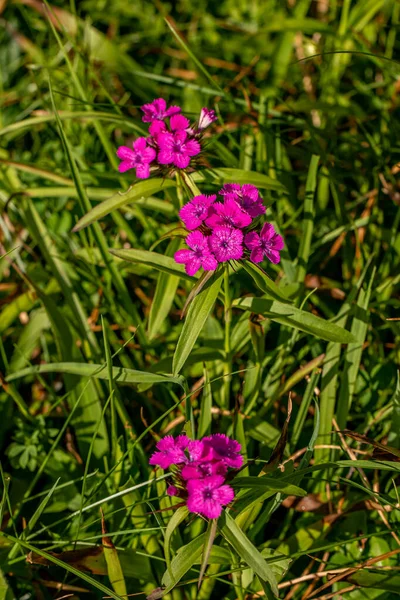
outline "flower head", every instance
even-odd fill
[[[229,260],[242,258],[243,254],[243,248],[242,244],[243,240],[243,233],[238,229],[227,226],[219,226],[214,228],[213,232],[209,239],[209,245],[216,258],[220,262],[225,262]]]
[[[175,115],[170,121],[171,132],[160,133],[157,138],[160,151],[158,155],[158,162],[163,165],[172,164],[179,168],[187,168],[192,157],[200,153],[201,147],[199,142],[191,138],[186,130],[189,126],[189,121],[181,115]]]
[[[163,470],[174,464],[186,463],[187,459],[184,451],[187,448],[190,441],[186,435],[180,435],[175,438],[172,436],[167,436],[158,441],[156,445],[157,451],[150,457],[149,464],[160,466]]]
[[[186,243],[190,249],[183,249],[176,252],[174,257],[176,262],[180,264],[185,264],[186,273],[193,276],[202,266],[204,270],[211,271],[216,269],[218,265],[217,261],[209,249],[207,237],[203,235],[200,231],[194,231],[186,237]]]
[[[238,184],[225,184],[219,193],[225,197],[225,199],[229,198],[235,200],[248,215],[253,218],[265,213],[266,209],[263,204],[263,200],[259,193],[258,189],[254,185],[248,184],[241,186]]]
[[[147,145],[147,139],[143,137],[139,137],[133,144],[133,149],[124,146],[120,146],[117,151],[117,155],[122,161],[119,166],[119,171],[122,173],[130,169],[136,169],[136,176],[143,179],[149,177],[150,173],[150,163],[156,158],[156,151]]]
[[[179,213],[179,215],[188,230],[193,230],[200,226],[208,216],[210,207],[216,199],[216,195],[199,195],[194,197],[191,201],[183,206]]]
[[[217,118],[214,110],[209,109],[205,107],[201,109],[200,115],[197,127],[198,130],[201,131],[208,127],[211,124],[217,120]]]
[[[181,112],[181,108],[178,106],[172,106],[167,109],[166,101],[162,98],[157,98],[153,102],[143,105],[141,108],[144,114],[142,118],[142,122],[150,123],[156,120],[163,120],[168,117],[175,115]]]
[[[230,503],[234,497],[234,490],[228,485],[224,485],[224,477],[219,475],[214,475],[203,479],[192,479],[187,482],[188,497],[187,504],[189,511],[200,514],[207,518],[214,519],[219,517],[222,511],[222,507]]]
[[[184,466],[181,473],[182,477],[186,480],[193,479],[200,479],[211,476],[218,475],[225,476],[227,471],[227,467],[222,460],[207,460],[209,461],[197,462],[193,462]]]
[[[247,213],[243,211],[239,205],[235,200],[229,198],[223,203],[215,203],[210,210],[210,216],[206,219],[206,223],[209,227],[213,228],[217,226],[222,226],[226,225],[228,226],[242,228],[247,226],[251,223],[252,219]]]
[[[203,438],[203,443],[211,448],[215,454],[215,458],[223,461],[227,467],[230,467],[236,469],[240,468],[243,464],[243,457],[240,455],[241,447],[240,443],[235,440],[230,438],[223,434],[213,434],[213,435]]]
[[[255,232],[251,232],[246,235],[244,240],[247,247],[251,251],[250,260],[255,263],[258,263],[262,261],[265,255],[272,263],[276,264],[280,262],[280,256],[279,252],[284,248],[284,242],[282,236],[276,233],[273,225],[267,222],[262,228],[260,234]]]

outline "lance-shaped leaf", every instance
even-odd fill
[[[76,232],[99,220],[113,211],[119,209],[128,204],[150,196],[158,192],[163,189],[169,188],[175,186],[175,181],[171,180],[159,179],[151,179],[134,184],[126,193],[118,193],[112,196],[108,199],[98,204],[85,214],[78,222],[72,230]]]
[[[195,281],[195,276],[193,277],[186,274],[184,266],[175,262],[173,258],[159,253],[142,250],[130,249],[111,249],[110,253],[126,261],[149,266],[159,271],[168,273],[172,275],[175,275],[192,282]]]
[[[275,300],[273,301],[263,297],[246,297],[237,299],[233,302],[233,306],[245,310],[257,313],[267,317],[274,321],[294,328],[328,341],[332,341],[342,343],[350,343],[356,341],[352,333],[339,326],[334,323],[327,321],[309,312],[300,309],[292,305],[285,304]]]
[[[173,372],[175,377],[179,373],[186,361],[214,305],[221,287],[223,270],[221,269],[215,273],[213,277],[208,281],[191,303],[183,328],[178,341],[173,360]]]

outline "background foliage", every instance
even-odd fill
[[[1,1],[0,56],[2,75],[0,130],[0,245],[1,419],[0,598],[122,597],[174,583],[164,561],[172,560],[173,577],[182,580],[170,598],[250,598],[271,593],[252,573],[271,568],[282,598],[390,599],[398,596],[400,411],[399,363],[400,191],[398,187],[399,123],[399,2],[395,0],[277,0],[161,3],[94,0],[46,3],[35,0]],[[144,131],[138,106],[163,95],[195,119],[202,105],[217,109],[220,120],[206,142],[213,170],[195,176],[203,192],[215,191],[230,169],[250,171],[243,181],[258,184],[269,206],[268,215],[285,237],[286,251],[281,265],[266,267],[292,308],[276,299],[252,304],[251,297],[271,294],[271,282],[238,266],[228,279],[231,298],[247,310],[234,309],[229,340],[232,378],[227,396],[223,292],[216,290],[217,301],[188,356],[182,354],[182,310],[194,282],[169,260],[180,242],[160,237],[177,225],[181,190],[174,181],[148,181],[130,189],[133,175],[117,173],[116,147]],[[188,417],[198,434],[221,431],[238,437],[252,461],[243,475],[257,475],[268,460],[266,479],[217,535],[201,591],[196,592],[206,525],[171,509],[163,478],[156,481],[147,461],[158,435],[182,432]],[[95,206],[98,220],[72,234],[72,227]],[[332,322],[352,332],[354,342],[332,337]],[[334,432],[347,429],[374,440],[375,449],[361,438]],[[248,567],[255,546],[265,560]],[[254,546],[248,549],[234,523],[238,523]],[[289,391],[294,407],[287,431]],[[317,328],[312,314],[330,322]]]

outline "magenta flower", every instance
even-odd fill
[[[216,258],[220,262],[225,262],[232,259],[240,259],[243,255],[243,248],[242,244],[243,240],[243,233],[238,229],[226,226],[219,226],[214,229],[212,234],[209,238],[209,245]]]
[[[209,249],[207,237],[203,235],[200,231],[194,231],[186,237],[186,242],[190,249],[184,249],[176,251],[174,258],[177,263],[181,264],[185,264],[186,273],[193,276],[202,266],[204,270],[211,271],[215,270],[218,265],[217,261]]]
[[[169,485],[166,491],[167,495],[172,496],[179,496],[179,492],[177,487],[173,485]]]
[[[150,124],[149,128],[149,132],[154,139],[157,140],[158,135],[167,131],[167,129],[166,125],[164,121],[155,120]]]
[[[141,121],[150,123],[156,120],[163,120],[168,117],[175,115],[181,112],[181,108],[178,106],[172,106],[167,109],[166,102],[163,98],[159,98],[148,104],[142,105],[141,110],[145,113]]]
[[[197,195],[190,202],[183,206],[179,213],[179,215],[188,230],[193,230],[200,226],[208,216],[210,207],[216,199],[216,195]]]
[[[215,203],[210,210],[210,216],[206,219],[206,223],[209,227],[213,228],[217,226],[224,226],[224,225],[241,228],[248,226],[252,222],[252,218],[245,212],[241,208],[235,200],[229,198],[223,203]]]
[[[213,435],[203,438],[203,444],[210,446],[215,454],[215,458],[223,461],[227,467],[230,467],[236,469],[240,468],[243,464],[243,457],[240,455],[241,447],[240,443],[235,440],[230,438],[224,434],[213,434]]]
[[[217,118],[214,110],[211,110],[205,107],[201,109],[201,110],[197,128],[200,132],[201,131],[205,129],[211,124],[217,120]]]
[[[225,184],[219,193],[227,198],[235,200],[241,207],[241,208],[253,218],[265,213],[266,209],[263,204],[263,200],[259,193],[258,189],[254,186],[250,184],[245,184],[241,186],[238,184]]]
[[[181,115],[176,115],[170,119],[170,125],[172,132],[166,132],[158,135],[157,140],[160,150],[157,161],[161,164],[173,164],[179,168],[186,168],[189,164],[192,157],[200,153],[201,147],[199,142],[190,138],[186,130],[189,126],[189,121]]]
[[[184,480],[197,479],[201,479],[212,476],[216,475],[225,476],[227,471],[227,467],[223,461],[212,461],[208,460],[203,462],[195,462],[185,465],[182,469],[181,474]]]
[[[139,137],[133,144],[133,150],[125,146],[120,146],[117,151],[117,155],[122,161],[119,166],[119,171],[122,173],[130,169],[136,169],[136,177],[143,179],[148,178],[150,174],[150,168],[149,164],[156,158],[156,151],[147,145],[147,139],[143,137]]]
[[[157,465],[164,469],[168,468],[170,465],[175,464],[185,463],[187,460],[184,450],[187,448],[190,441],[186,435],[180,435],[175,438],[171,436],[167,436],[158,441],[156,445],[157,451],[150,457],[149,464],[153,465]]]
[[[197,513],[207,518],[214,519],[219,517],[222,511],[222,507],[230,503],[234,497],[234,490],[228,485],[224,485],[224,477],[216,475],[201,479],[192,479],[187,482],[188,497],[187,502],[187,506],[190,512]]]
[[[279,252],[284,248],[284,240],[280,235],[276,233],[272,224],[266,223],[262,228],[260,234],[253,232],[248,233],[245,237],[245,244],[250,251],[251,249],[250,260],[255,263],[258,263],[262,261],[265,255],[272,263],[277,264],[280,262],[280,256]]]

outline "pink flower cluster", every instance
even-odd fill
[[[119,171],[124,172],[130,169],[135,169],[137,178],[144,179],[150,177],[150,167],[157,167],[162,171],[176,168],[183,169],[188,167],[192,158],[201,152],[201,138],[205,129],[216,120],[215,112],[206,108],[202,109],[198,121],[191,126],[189,120],[181,114],[181,108],[177,106],[167,107],[166,102],[163,98],[158,98],[151,103],[143,105],[141,109],[144,114],[141,121],[149,124],[150,137],[139,137],[133,144],[133,149],[126,146],[120,146],[117,151],[117,155],[122,161],[119,166]]]
[[[202,266],[205,271],[214,271],[219,264],[231,260],[239,260],[249,255],[251,262],[260,263],[265,257],[273,263],[277,264],[280,260],[280,252],[284,246],[283,238],[276,233],[272,224],[267,223],[262,227],[260,232],[250,231],[254,219],[265,213],[266,209],[259,191],[255,186],[248,184],[241,185],[233,183],[224,185],[219,192],[223,201],[216,201],[216,195],[198,195],[181,208],[179,215],[185,226],[191,233],[185,238],[188,248],[177,251],[174,258],[177,263],[184,264],[186,272],[190,275],[194,275]]]
[[[198,440],[191,440],[185,435],[180,435],[175,438],[171,436],[166,436],[157,443],[157,451],[151,456],[149,463],[165,469],[173,467],[172,472],[173,484],[168,487],[167,494],[171,496],[177,496],[185,500],[189,511],[211,519],[218,518],[221,514],[223,506],[228,505],[234,498],[234,492],[231,486],[225,483],[228,469],[239,469],[243,464],[243,458],[240,454],[241,446],[236,440],[231,439],[223,434],[215,434]]]

